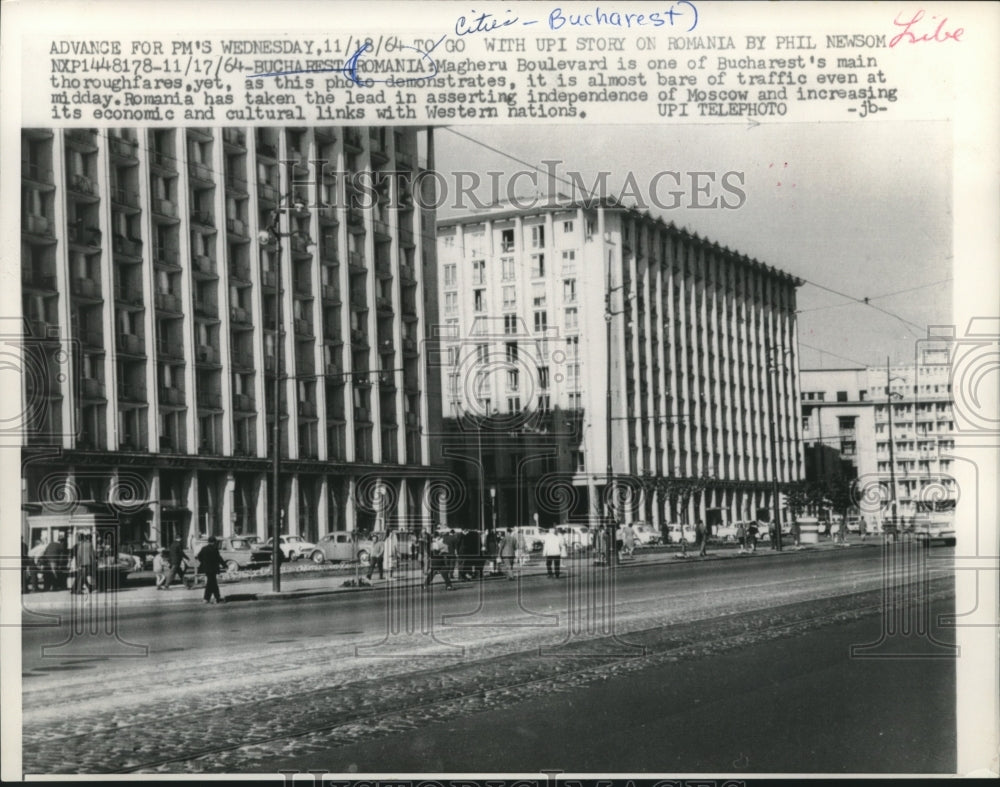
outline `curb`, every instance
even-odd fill
[[[238,592],[236,588],[260,580],[247,580],[243,582],[228,583],[233,592],[223,595],[230,604],[251,601],[273,601],[387,590],[389,583],[350,587],[321,587],[274,591]],[[750,558],[751,554],[728,550],[708,554],[703,557],[692,551],[685,556],[678,552],[656,552],[643,559],[621,561],[615,566],[615,570],[632,569],[657,565],[673,566],[704,562]],[[154,607],[202,601],[201,586],[195,586],[169,597],[139,595],[128,592],[119,593],[114,605]],[[30,614],[36,611],[54,610],[69,610],[77,603],[84,605],[96,596],[100,599],[108,598],[100,593],[94,593],[79,602],[71,598],[62,598],[31,603],[33,594],[22,596],[22,612]],[[752,557],[759,557],[829,551],[845,548],[837,544],[819,544],[799,547],[787,547],[781,551],[767,549],[752,553]],[[522,571],[521,578],[544,577],[544,565],[539,565],[526,572]],[[423,583],[422,577],[397,580],[396,587],[418,586]],[[878,541],[873,541],[846,545],[850,547],[872,547],[880,545]],[[484,581],[504,578],[489,576]],[[227,584],[220,584],[220,590],[224,591]]]

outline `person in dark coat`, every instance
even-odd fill
[[[45,569],[45,577],[44,582],[47,590],[61,590],[66,588],[66,572],[68,567],[69,553],[66,544],[66,536],[60,536],[58,540],[54,540],[47,545],[43,553],[43,562]]]
[[[447,590],[455,590],[450,577],[451,564],[445,540],[441,538],[436,538],[431,541],[429,557],[429,568],[424,583],[424,587],[429,587],[432,583],[435,574],[440,573],[445,583]]]
[[[453,579],[456,578],[456,574],[461,535],[452,528],[443,538],[446,549],[445,553],[447,558],[446,563],[449,577]]]
[[[71,594],[82,594],[85,586],[88,593],[93,592],[94,588],[90,578],[96,574],[95,553],[89,535],[80,532],[77,537],[77,542],[72,551],[72,555],[75,565],[75,575]]]
[[[198,553],[196,557],[199,565],[199,570],[206,575],[206,587],[204,593],[204,603],[211,603],[213,599],[217,603],[223,603],[216,576],[225,569],[225,562],[219,552],[215,536],[209,536],[208,542]]]
[[[182,584],[186,584],[185,577],[186,558],[181,537],[178,534],[173,540],[168,550],[169,554],[170,567],[165,584],[165,587],[169,589],[175,575],[179,578]]]
[[[461,545],[461,558],[462,562],[459,572],[460,578],[470,580],[477,578],[482,578],[483,564],[484,560],[481,551],[481,542],[479,530],[468,530],[463,535]]]

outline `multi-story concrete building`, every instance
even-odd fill
[[[846,460],[854,465],[861,486],[880,485],[885,490],[881,498],[888,513],[895,498],[898,516],[911,517],[917,513],[954,508],[957,492],[951,469],[954,444],[954,420],[952,411],[951,370],[947,351],[940,352],[932,347],[923,353],[920,364],[895,365],[884,368],[802,370],[803,437],[809,458],[808,475],[815,478],[829,476],[837,461]],[[895,476],[895,497],[890,489]]]
[[[608,467],[616,479],[616,516],[658,524],[701,518],[748,519],[772,504],[770,479],[797,480],[802,473],[795,308],[796,278],[643,213],[609,202],[586,204],[554,200],[525,209],[502,207],[438,222],[439,298],[444,337],[441,365],[445,421],[455,434],[451,461],[471,479],[464,516],[504,525],[574,521],[596,523],[607,510]]]
[[[315,538],[328,531],[371,526],[380,512],[384,522],[426,518],[429,482],[440,460],[429,437],[440,429],[439,376],[427,374],[425,331],[437,322],[433,215],[414,200],[409,186],[418,156],[433,153],[412,128],[347,127],[245,128],[33,129],[22,131],[22,283],[25,326],[25,411],[23,492],[28,511],[44,511],[58,503],[97,508],[130,497],[133,515],[123,519],[123,540],[166,540],[174,534],[270,534],[275,376],[280,382],[281,530]],[[374,512],[365,499],[378,478],[393,510]],[[363,174],[369,203],[355,198]]]

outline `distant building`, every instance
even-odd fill
[[[269,534],[272,495],[280,494],[284,531],[316,539],[328,531],[372,526],[379,512],[383,522],[427,519],[426,500],[441,464],[430,436],[440,430],[439,376],[428,377],[424,338],[437,319],[432,214],[415,202],[404,181],[380,173],[413,171],[419,151],[414,128],[243,128],[31,129],[22,131],[21,282],[26,332],[25,413],[23,491],[25,509],[38,513],[56,507],[101,510],[127,497],[138,509],[122,520],[122,539],[167,541],[175,534]],[[270,488],[275,373],[281,376],[282,489]],[[374,512],[358,492],[359,482],[383,477],[393,509]],[[305,206],[280,220],[287,237],[261,245],[274,209],[295,203]],[[359,209],[352,190],[357,173],[369,173],[371,205]],[[279,302],[282,330],[276,338],[274,327]],[[316,160],[328,161],[328,170],[317,174]]]
[[[798,279],[639,211],[608,202],[593,205],[554,200],[526,209],[504,206],[438,222],[439,302],[443,339],[440,367],[446,429],[452,429],[450,461],[469,481],[464,518],[507,525],[576,521],[595,525],[606,511],[608,465],[617,480],[616,516],[660,525],[706,518],[749,519],[771,505],[771,434],[774,423],[777,477],[784,482],[802,477],[795,300]],[[605,399],[610,361],[610,413]],[[768,351],[777,362],[769,375]],[[610,456],[605,442],[610,424]]]
[[[840,461],[853,465],[860,485],[881,484],[885,501],[892,501],[891,480],[895,472],[897,515],[909,517],[921,512],[953,509],[956,497],[956,485],[951,475],[954,428],[950,377],[951,369],[947,354],[934,356],[926,352],[922,364],[872,368],[802,370],[802,414],[807,478],[818,480],[836,474]],[[890,456],[890,414],[893,448]]]

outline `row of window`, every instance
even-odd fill
[[[485,231],[470,231],[464,234],[465,251],[474,255],[486,251]],[[533,249],[543,249],[546,245],[546,224],[536,224],[528,227],[529,235],[529,247]],[[500,248],[502,252],[513,252],[516,246],[515,233],[514,228],[507,228],[499,231],[500,239]],[[575,229],[575,220],[564,220],[557,223],[564,235],[573,233]],[[457,238],[457,234],[448,234],[441,237],[443,245],[447,247],[453,247]],[[592,219],[587,219],[587,235],[592,236],[594,232],[594,223]]]
[[[487,268],[485,259],[474,259],[472,263],[472,285],[483,285],[487,283]],[[442,265],[443,287],[458,287],[458,263],[447,263]],[[514,257],[500,257],[501,281],[516,281],[516,265]],[[547,272],[545,254],[541,253],[531,255],[531,278],[543,278]],[[576,272],[576,250],[563,250],[561,254],[561,270],[563,274]]]

